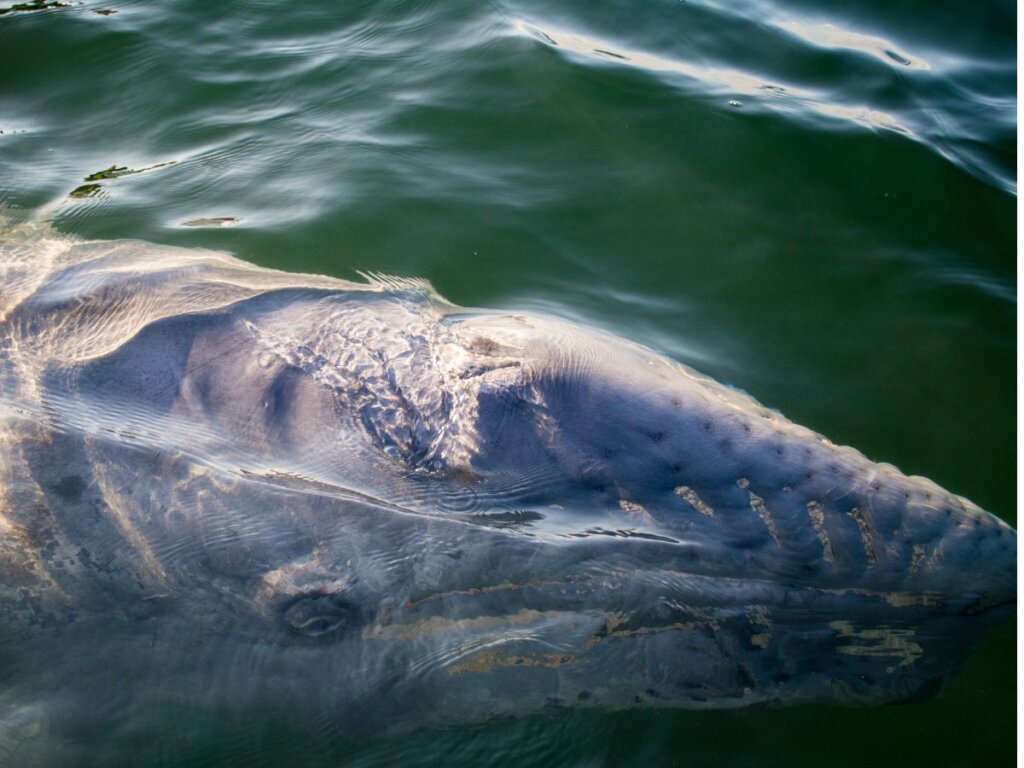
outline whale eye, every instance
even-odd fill
[[[284,620],[292,630],[308,637],[321,637],[341,632],[356,621],[357,611],[354,605],[339,594],[317,593],[300,596],[292,602],[283,613]]]

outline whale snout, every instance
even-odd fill
[[[641,347],[555,321],[529,319],[505,326],[492,318],[473,331],[498,339],[477,349],[517,350],[521,363],[479,392],[476,425],[480,442],[472,466],[484,476],[505,478],[515,466],[529,503],[559,509],[560,536],[602,545],[589,556],[589,573],[606,571],[622,582],[613,599],[614,629],[592,641],[588,657],[629,668],[616,654],[663,654],[675,646],[686,661],[723,681],[718,691],[695,690],[680,682],[681,697],[691,705],[703,695],[720,703],[751,689],[770,699],[875,702],[921,698],[940,688],[978,640],[1016,612],[1016,531],[1003,521],[925,478],[905,475],[892,465],[873,462],[855,449],[836,445],[739,392]],[[609,611],[607,599],[592,609]]]

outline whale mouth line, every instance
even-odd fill
[[[522,624],[525,617],[584,616],[607,620],[607,625],[594,630],[595,640],[606,636],[625,637],[702,625],[716,626],[738,622],[752,626],[793,626],[810,621],[828,623],[840,620],[862,626],[905,627],[927,618],[983,616],[997,620],[1013,615],[1017,607],[1015,598],[976,608],[964,608],[955,595],[852,588],[831,588],[775,584],[765,579],[706,575],[673,570],[625,570],[620,568],[601,572],[580,571],[557,578],[544,578],[438,591],[412,598],[380,615],[376,627],[369,630],[371,636],[408,635],[429,627],[431,632],[488,627],[493,630]]]

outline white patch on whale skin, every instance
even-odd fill
[[[817,501],[808,501],[806,507],[813,527],[822,545],[822,555],[824,562],[830,565],[834,563],[835,557],[833,546],[825,526],[825,519],[823,505]]]
[[[674,489],[674,493],[684,500],[700,513],[706,517],[713,518],[715,514],[713,509],[703,501],[702,501],[698,495],[692,488],[685,486],[679,486]]]
[[[898,660],[897,664],[886,669],[890,674],[900,667],[913,665],[924,653],[923,647],[913,640],[915,636],[914,630],[882,627],[876,628],[856,629],[850,621],[834,621],[828,625],[838,633],[838,639],[848,641],[846,645],[838,646],[837,651],[843,654],[855,656],[888,657]]]
[[[764,499],[753,491],[749,489],[750,483],[747,478],[740,478],[735,482],[739,488],[747,491],[749,498],[750,507],[758,516],[764,524],[775,543],[780,546],[782,545],[780,534],[777,526],[768,509]]]
[[[863,544],[868,568],[875,565],[877,561],[877,555],[875,551],[874,540],[874,535],[862,512],[857,506],[850,510],[850,516],[856,523]]]

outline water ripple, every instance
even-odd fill
[[[671,45],[672,53],[638,47],[609,35],[560,26],[545,19],[520,17],[509,19],[508,34],[532,39],[575,60],[589,65],[623,67],[643,72],[698,98],[719,99],[720,104],[762,114],[782,115],[816,129],[851,126],[899,133],[928,147],[973,175],[1015,194],[1016,183],[1001,166],[978,150],[975,132],[971,130],[978,109],[985,109],[1010,129],[1015,125],[1015,100],[1010,90],[991,96],[975,90],[976,73],[969,75],[970,88],[965,90],[959,83],[980,64],[974,59],[940,55],[934,67],[928,54],[914,52],[882,36],[855,31],[832,22],[795,20],[790,18],[764,19],[758,23],[759,47],[770,49],[756,61],[743,54],[722,61],[713,44],[696,38],[690,45]],[[731,10],[718,12],[722,24],[750,24]],[[936,89],[957,92],[955,99],[932,99],[928,94]],[[805,65],[793,67],[793,52]],[[894,77],[904,79],[901,88],[894,88]],[[921,109],[922,101],[936,106]],[[962,104],[965,114],[955,114]]]

